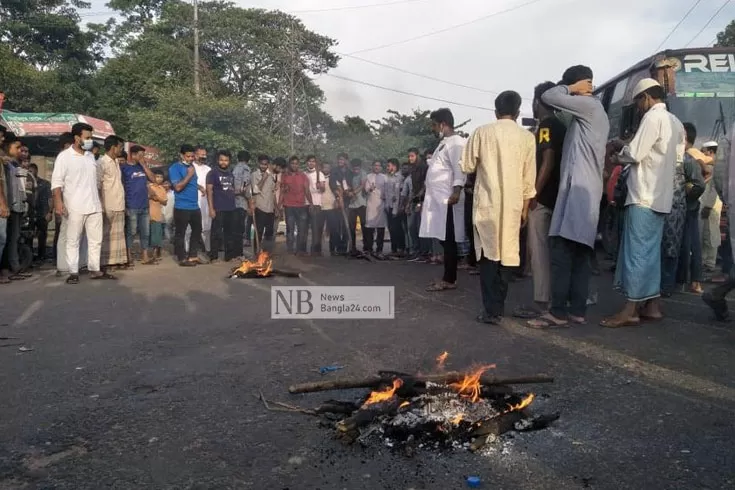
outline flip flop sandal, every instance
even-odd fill
[[[150,259],[146,261],[141,261],[141,264],[144,265],[156,265],[157,263],[155,259]]]
[[[557,319],[550,316],[551,315],[547,313],[542,315],[535,319],[530,320],[526,322],[526,326],[533,328],[541,329],[562,328],[567,328],[570,326],[568,321],[562,320]]]
[[[480,275],[480,271],[478,269],[474,268],[469,270],[469,275],[475,276]]]
[[[517,318],[526,319],[534,319],[540,317],[543,313],[539,311],[531,308],[519,307],[513,311],[512,315]]]
[[[438,282],[426,288],[427,293],[428,292],[436,292],[448,290],[453,290],[457,288],[456,284],[451,284],[443,282]]]
[[[90,279],[95,280],[117,280],[117,277],[113,275],[106,272],[103,272],[102,274],[91,276]]]
[[[608,328],[638,327],[641,326],[641,322],[640,318],[636,319],[629,319],[622,321],[615,321],[611,319],[605,319],[600,322],[600,326]]]
[[[21,281],[26,279],[26,277],[22,275],[18,274],[14,274],[12,275],[11,275],[7,278],[11,281]]]
[[[79,284],[79,276],[75,274],[71,275],[65,280],[66,284],[73,284],[71,285]]]
[[[25,278],[29,278],[33,277],[33,275],[32,273],[24,272],[19,272],[15,274],[17,275]]]

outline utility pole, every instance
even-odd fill
[[[293,69],[291,69],[290,78],[290,139],[290,154],[293,155],[294,153],[294,143],[295,121],[295,87]]]
[[[198,97],[200,93],[200,77],[199,46],[199,37],[198,14],[198,0],[193,0],[194,29],[194,88],[195,96]]]

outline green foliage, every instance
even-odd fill
[[[719,47],[735,47],[735,20],[732,20],[726,27],[723,31],[717,34],[717,40],[714,46]]]

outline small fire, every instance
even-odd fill
[[[447,358],[449,354],[446,350],[443,353],[439,355],[436,359],[437,363],[437,368],[440,370],[444,368],[444,365]]]
[[[518,411],[522,410],[530,405],[533,401],[535,397],[536,396],[532,393],[531,393],[519,403],[515,405],[510,405],[510,406],[507,412]]]
[[[454,425],[459,425],[459,424],[463,419],[463,414],[458,414],[456,417],[451,420],[451,423]]]
[[[254,262],[246,260],[238,268],[233,271],[233,274],[247,274],[254,271],[258,276],[265,277],[269,275],[272,271],[272,260],[267,252],[261,251],[258,255],[256,261]]]
[[[482,375],[488,370],[496,367],[495,364],[482,366],[470,373],[465,375],[464,379],[460,382],[450,384],[449,386],[457,391],[462,397],[469,398],[472,403],[476,403],[480,399],[481,385],[480,380]]]
[[[405,402],[402,402],[400,406],[399,407],[399,408],[403,408],[409,406],[410,404],[411,403],[407,401],[403,401]]]
[[[391,399],[394,395],[398,388],[399,388],[403,385],[403,381],[398,378],[393,380],[393,386],[382,391],[372,391],[368,399],[364,402],[363,407],[369,405],[386,401]]]

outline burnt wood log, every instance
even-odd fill
[[[399,400],[395,399],[370,405],[361,408],[351,416],[337,423],[336,426],[339,432],[348,433],[370,424],[375,419],[382,415],[393,414],[397,412],[399,404]]]
[[[470,435],[472,437],[477,437],[490,435],[499,436],[513,429],[515,423],[524,418],[522,411],[511,411],[481,422],[480,426],[473,430]]]
[[[392,378],[376,376],[361,378],[346,378],[327,381],[305,383],[289,386],[289,392],[293,394],[345,389],[366,388],[376,388],[382,384],[389,382]],[[525,384],[548,383],[553,382],[554,378],[543,374],[511,378],[503,378],[488,376],[483,376],[480,381],[482,385],[487,386]],[[456,372],[434,375],[414,375],[404,382],[431,382],[439,384],[455,383],[463,380],[466,374]]]
[[[315,409],[315,412],[321,414],[327,413],[338,414],[345,414],[349,415],[358,410],[360,406],[355,403],[351,402],[331,400],[328,400],[321,405]]]
[[[297,272],[280,270],[281,269],[274,269],[271,271],[271,275],[275,276],[286,277],[295,278],[299,278],[301,277],[301,273]]]
[[[558,412],[551,414],[543,414],[535,416],[530,419],[523,419],[514,424],[514,430],[521,432],[529,432],[544,429],[560,418],[560,413]]]

